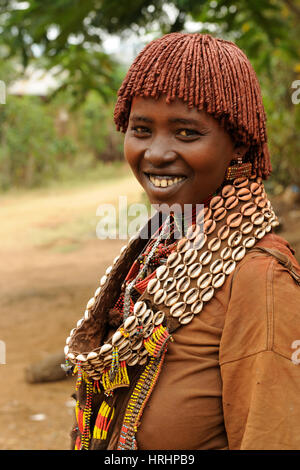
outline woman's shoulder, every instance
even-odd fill
[[[256,247],[250,251],[236,269],[232,277],[230,287],[231,291],[220,348],[220,362],[225,362],[235,360],[264,351],[273,351],[290,359],[292,352],[292,343],[300,338],[300,267],[295,256],[295,252],[288,242],[278,235],[270,233],[257,243]]]

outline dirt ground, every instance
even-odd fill
[[[52,450],[69,448],[69,433],[73,420],[74,401],[71,397],[75,382],[74,378],[39,384],[26,383],[24,372],[29,365],[63,350],[65,339],[83,313],[86,303],[96,290],[100,278],[124,244],[124,240],[98,240],[95,233],[97,219],[95,215],[98,205],[105,202],[116,202],[117,194],[128,195],[128,202],[139,200],[141,191],[133,178],[129,177],[119,181],[88,185],[70,189],[37,191],[2,196],[0,214],[1,233],[0,238],[0,340],[6,344],[6,364],[0,364],[0,450]],[[300,205],[287,205],[274,198],[273,205],[282,221],[282,230],[280,234],[292,244],[300,262]]]

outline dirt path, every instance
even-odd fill
[[[0,449],[68,449],[70,427],[73,420],[73,399],[69,398],[73,391],[75,378],[44,384],[29,385],[24,379],[24,370],[29,365],[63,349],[66,337],[82,315],[87,301],[93,294],[102,275],[124,244],[124,240],[97,240],[95,230],[97,221],[96,210],[99,204],[110,202],[116,204],[118,194],[128,195],[128,201],[139,199],[140,189],[131,177],[116,182],[62,191],[40,191],[19,195],[3,197],[0,212],[1,238],[0,251],[0,312],[0,340],[6,342],[6,365],[0,365],[1,394],[0,399]]]
[[[141,191],[135,180],[130,177],[118,181],[66,190],[38,191],[15,195],[8,195],[1,198],[0,220],[1,228],[0,259],[0,339],[6,343],[6,365],[0,365],[1,392],[0,401],[0,449],[69,449],[69,432],[73,419],[74,400],[70,399],[74,386],[74,378],[45,384],[29,385],[24,378],[24,370],[31,363],[42,359],[63,349],[66,337],[81,316],[87,301],[93,294],[104,271],[124,244],[124,240],[98,240],[95,234],[97,206],[104,202],[116,203],[118,194],[128,195],[128,202],[140,200]],[[280,234],[289,240],[297,250],[298,260],[300,251],[300,207],[295,207],[288,211],[284,205],[274,203],[282,217],[284,231]]]

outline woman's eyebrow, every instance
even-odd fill
[[[199,120],[194,119],[190,118],[177,118],[173,117],[175,118],[170,118],[168,121],[171,123],[177,123],[189,125],[197,125],[201,124],[201,121]]]
[[[135,121],[141,121],[149,123],[153,123],[153,119],[140,115],[134,114],[132,115],[130,115],[130,120]]]

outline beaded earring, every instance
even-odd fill
[[[232,180],[241,177],[250,177],[252,173],[252,163],[250,162],[244,162],[243,164],[243,159],[241,155],[239,153],[237,156],[237,164],[232,165],[228,167],[225,175],[225,179],[228,180]]]

